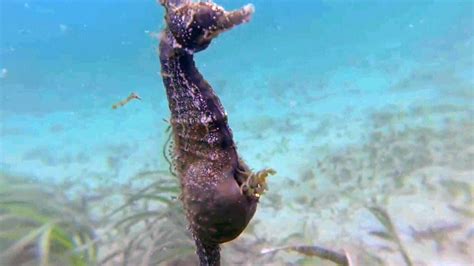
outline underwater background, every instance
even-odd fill
[[[290,250],[295,245],[318,245],[348,254],[354,265],[473,265],[474,258],[474,1],[367,1],[253,0],[256,12],[250,22],[222,35],[205,51],[196,55],[197,66],[218,94],[229,116],[229,122],[240,154],[254,170],[272,166],[278,174],[269,178],[269,190],[261,199],[256,215],[240,238],[222,246],[223,265],[334,265],[317,257]],[[179,199],[179,183],[169,170],[167,141],[169,112],[156,50],[159,33],[164,24],[162,7],[152,0],[105,1],[44,0],[32,1],[0,0],[0,265],[195,265],[196,260]],[[239,8],[248,2],[239,0],[215,1],[227,9]],[[141,97],[115,110],[112,105],[125,99],[133,91]]]

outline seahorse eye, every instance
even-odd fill
[[[205,5],[196,4],[169,11],[167,18],[171,23],[168,23],[170,31],[171,31],[177,42],[180,46],[188,51],[197,52],[206,48],[210,44],[211,38],[206,38],[203,36],[207,36],[208,28],[212,27],[212,24],[216,24],[212,20],[212,13],[214,11]]]

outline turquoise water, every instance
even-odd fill
[[[269,179],[269,191],[264,195],[251,227],[238,239],[222,247],[226,265],[314,265],[322,262],[316,258],[284,250],[270,255],[260,254],[263,249],[297,245],[320,245],[347,252],[361,265],[404,265],[395,243],[369,233],[383,228],[367,207],[378,205],[389,213],[414,265],[470,265],[474,261],[473,216],[474,126],[474,3],[470,1],[352,1],[254,0],[256,12],[250,22],[222,35],[205,51],[196,55],[197,66],[219,95],[227,112],[240,154],[253,169],[272,167],[279,173]],[[166,177],[169,166],[162,154],[169,114],[156,48],[158,32],[163,28],[163,9],[153,1],[45,1],[26,1],[3,0],[0,4],[0,97],[0,169],[2,176],[20,176],[36,180],[46,187],[72,183],[70,194],[96,191],[103,196],[120,193],[145,171],[159,171]],[[125,98],[134,91],[143,99],[113,110],[111,106]],[[216,2],[228,9],[238,8],[248,2],[223,0]],[[99,258],[112,248],[99,249]],[[376,255],[379,260],[363,261]]]

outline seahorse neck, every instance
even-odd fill
[[[176,135],[175,139],[177,154],[187,154],[186,158],[204,159],[214,161],[222,160],[225,157],[232,162],[232,166],[237,165],[237,156],[231,130],[228,125],[226,113],[219,99],[212,88],[199,72],[195,65],[193,53],[189,52],[177,45],[171,33],[166,29],[160,44],[160,59],[162,66],[162,71],[163,81],[166,89],[171,115],[171,124]]]

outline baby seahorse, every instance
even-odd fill
[[[170,121],[174,145],[173,152],[173,162],[181,184],[182,192],[181,196],[192,235],[195,241],[201,265],[220,265],[220,244],[234,239],[243,231],[253,216],[260,196],[266,188],[266,177],[275,172],[267,168],[253,174],[249,168],[239,157],[233,139],[232,132],[227,122],[227,114],[215,92],[199,72],[194,63],[193,54],[206,49],[213,39],[221,33],[239,24],[249,21],[254,9],[252,5],[247,5],[238,10],[228,12],[221,7],[209,1],[203,2],[193,2],[189,0],[160,0],[166,11],[165,18],[166,26],[160,37],[159,54],[161,65],[161,71],[171,113]]]

